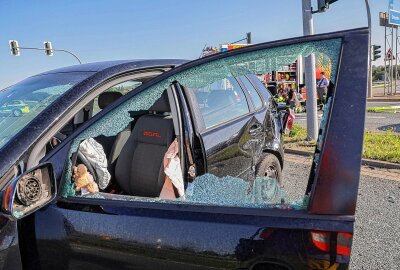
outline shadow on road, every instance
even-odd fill
[[[384,131],[391,130],[395,132],[400,132],[400,124],[393,124],[391,125],[387,125],[379,127],[378,130]]]

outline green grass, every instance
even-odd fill
[[[391,162],[400,163],[400,136],[395,133],[396,132],[391,131],[387,131],[383,133],[379,133],[367,132],[365,133],[363,155],[364,158],[387,161]]]
[[[292,143],[306,141],[307,137],[307,132],[306,128],[303,127],[296,123],[294,123],[291,131],[290,134],[284,136],[284,139],[285,143]]]
[[[393,131],[389,130],[384,132],[365,132],[364,144],[363,149],[363,158],[385,161],[397,163],[400,163],[400,136]],[[292,148],[302,150],[310,151],[314,151],[315,142],[310,142],[306,141],[307,136],[307,132],[306,128],[302,127],[298,124],[294,124],[293,128],[290,134],[284,136],[284,140],[287,148]]]
[[[373,107],[367,108],[367,112],[384,113],[400,113],[400,107],[398,106],[388,106],[384,107]]]
[[[383,88],[384,86],[384,84],[373,84],[372,87],[375,88]]]

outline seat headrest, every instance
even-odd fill
[[[164,91],[160,97],[160,98],[155,101],[153,105],[149,108],[149,111],[153,111],[162,113],[167,112],[171,112],[168,96],[167,92],[165,89]]]
[[[123,96],[122,93],[118,92],[104,92],[100,94],[98,100],[98,104],[101,110],[105,108],[112,103],[118,99]]]
[[[145,115],[140,118],[135,126],[134,131],[135,137],[137,142],[148,144],[159,145],[167,147],[172,142],[174,134],[173,123],[171,118],[167,118],[163,116],[157,115]]]

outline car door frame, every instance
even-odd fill
[[[289,229],[299,229],[299,227],[311,230],[326,230],[348,232],[353,232],[354,212],[351,207],[339,208],[328,205],[321,211],[316,211],[312,208],[320,202],[324,198],[312,199],[315,194],[319,195],[327,191],[326,187],[320,188],[318,174],[314,176],[313,190],[316,193],[312,194],[309,212],[305,211],[290,211],[279,209],[262,209],[233,207],[194,205],[189,204],[184,207],[177,204],[159,204],[148,202],[116,201],[112,201],[100,199],[71,197],[64,199],[57,198],[65,203],[92,205],[98,205],[107,204],[135,209],[164,210],[186,213],[220,214],[236,216],[236,218],[242,215],[264,218],[268,218],[276,227],[283,227]],[[358,35],[366,35],[370,33],[367,28],[353,30],[312,36],[260,44],[216,55],[213,55],[187,63],[162,74],[149,82],[138,87],[135,91],[128,94],[104,110],[88,121],[72,134],[52,155],[46,156],[44,160],[48,160],[53,155],[65,151],[69,148],[69,143],[79,134],[85,129],[122,103],[151,86],[173,75],[185,70],[207,62],[248,52],[291,44],[303,43],[310,41],[318,41],[322,39],[342,38],[346,41],[359,39]],[[357,194],[353,194],[358,188],[358,184],[359,178],[355,177],[353,181],[351,188],[350,194],[352,194],[351,203],[354,203],[354,208]],[[343,88],[350,83],[339,80],[342,70],[338,70],[338,84]],[[350,163],[356,167],[361,165],[361,161],[356,158]],[[355,119],[359,121],[364,119],[365,115],[360,112]],[[360,145],[358,143],[352,150],[359,150]],[[339,180],[336,184],[342,185],[345,183]],[[347,67],[344,71],[350,72],[351,67]],[[363,85],[356,89],[358,94]],[[328,121],[328,135],[329,133],[330,121]],[[334,183],[329,187],[334,190]],[[335,194],[331,192],[330,193],[335,199]],[[363,47],[360,53],[366,51]],[[349,51],[345,57],[349,58]],[[364,65],[364,59],[360,62]],[[332,115],[337,119],[338,115]],[[321,153],[324,154],[324,146]],[[360,102],[364,102],[364,97]],[[337,65],[340,69],[341,64]],[[343,56],[341,60],[343,63]]]
[[[71,140],[78,134],[104,115],[135,95],[160,82],[174,75],[183,71],[218,59],[230,57],[244,53],[293,44],[299,44],[312,41],[327,40],[335,38],[343,38],[342,50],[341,54],[343,53],[343,47],[347,41],[353,40],[357,42],[361,35],[369,35],[369,31],[368,28],[359,28],[355,29],[324,34],[315,35],[296,38],[291,38],[282,40],[263,43],[226,52],[220,54],[216,54],[185,63],[166,72],[145,83],[138,87],[133,91],[129,93],[116,102],[100,112],[91,119],[85,123],[79,128],[65,141],[59,147]],[[345,63],[346,67],[346,71],[351,68],[347,67],[352,63],[353,57],[348,49],[347,51],[346,59],[341,55],[337,73],[338,85],[345,90],[349,83],[349,82],[342,79],[340,81],[341,76],[347,74],[340,69],[344,61],[345,60],[351,63]],[[318,193],[319,199],[324,200],[320,195],[322,191],[318,190],[318,175],[313,175],[314,180],[310,178],[313,187]],[[341,211],[337,211],[333,214],[342,215],[354,215],[354,211],[349,211],[343,210]],[[358,183],[352,187],[351,193],[357,192],[359,178],[355,178],[354,181]],[[362,122],[362,126],[364,125],[363,121],[365,114],[357,115],[359,122]],[[312,205],[317,205],[318,201],[312,199],[313,195],[312,194],[311,201]],[[362,160],[356,161],[351,163],[360,166]],[[328,214],[331,209],[325,209],[325,212],[321,212],[320,214]],[[334,184],[330,186],[331,190],[335,190]],[[357,55],[362,55],[363,50],[360,50]],[[357,145],[354,149],[359,149],[361,145]],[[355,205],[356,195],[354,199],[351,201]],[[321,189],[326,192],[328,188]],[[329,193],[334,197],[335,197],[335,194]],[[88,96],[86,100],[91,100]],[[343,185],[343,180],[339,183]],[[329,127],[326,128],[329,132]],[[49,136],[45,139],[50,139]],[[351,76],[349,74],[346,78]],[[95,97],[94,92],[92,93]],[[363,58],[362,56],[358,58]]]

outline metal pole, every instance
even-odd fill
[[[395,52],[394,56],[395,54],[395,73],[394,90],[394,94],[396,94],[397,84],[398,73],[398,69],[397,64],[398,66],[398,59],[397,61],[398,55],[398,29],[396,26],[396,39]]]
[[[393,92],[393,73],[394,75],[393,69],[394,71],[393,61],[394,51],[393,53],[394,43],[394,28],[392,25],[391,30],[391,45],[392,53],[390,63],[391,67],[391,71],[389,72],[391,72],[390,77],[391,75],[391,82],[390,93],[392,96]]]
[[[315,61],[315,54],[311,54],[307,57],[305,57],[305,78],[307,98],[306,106],[307,114],[307,136],[309,140],[317,140],[318,132],[317,109],[316,86]],[[302,0],[303,18],[303,36],[313,35],[313,22],[311,6],[311,0]]]
[[[385,24],[385,33],[384,50],[384,75],[385,73],[384,80],[384,95],[386,95],[387,89],[387,58],[386,59],[387,45],[386,47],[387,43],[387,27]]]
[[[368,98],[372,98],[373,97],[372,90],[372,66],[371,47],[371,18],[370,9],[369,5],[368,0],[365,0],[366,9],[367,9],[368,24],[369,32],[370,32],[369,37],[369,59],[369,70],[368,81],[367,96]]]
[[[73,56],[79,63],[80,64],[82,64],[81,60],[74,54],[71,52],[67,50],[63,49],[52,49],[52,51],[58,51],[67,53]],[[19,49],[30,50],[39,50],[44,51],[47,50],[42,48],[26,47],[18,47]]]

